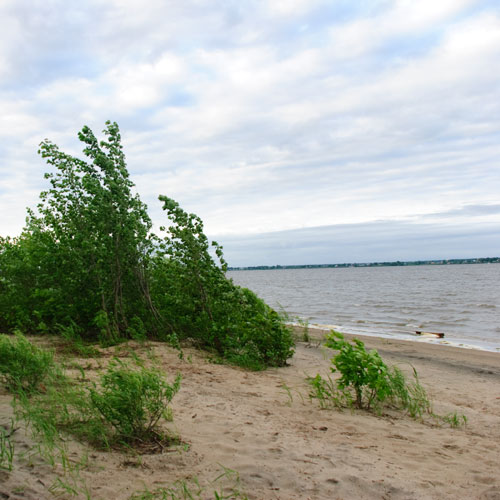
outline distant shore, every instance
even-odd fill
[[[306,269],[329,268],[371,267],[413,266],[428,265],[450,265],[473,264],[500,263],[500,257],[489,257],[485,258],[455,259],[422,260],[414,261],[369,262],[363,263],[319,264],[287,265],[259,266],[237,267],[229,267],[227,271],[252,270],[266,270],[289,269]]]

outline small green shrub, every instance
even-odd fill
[[[374,409],[379,411],[384,405],[406,410],[413,418],[421,418],[425,413],[431,413],[431,406],[424,388],[420,385],[417,372],[413,369],[414,380],[409,382],[402,371],[396,366],[389,367],[384,362],[376,350],[367,351],[363,342],[358,339],[353,339],[352,343],[347,341],[341,333],[332,331],[327,338],[325,345],[339,352],[333,357],[331,371],[340,373],[340,378],[334,381],[329,376],[327,381],[319,375],[308,379],[311,388],[310,397],[320,401],[320,406],[351,407],[368,410]]]
[[[341,333],[333,331],[327,338],[325,345],[340,352],[332,358],[332,372],[338,372],[342,375],[337,381],[337,387],[342,391],[353,389],[355,394],[354,403],[358,408],[370,409],[375,400],[384,401],[391,393],[390,381],[387,367],[376,350],[366,351],[363,341],[354,338],[352,344],[346,341]]]
[[[137,361],[138,366],[134,368],[120,360],[115,359],[100,379],[100,388],[96,386],[90,389],[90,396],[92,404],[99,412],[104,422],[112,427],[118,439],[128,442],[148,439],[155,435],[158,422],[162,417],[168,420],[171,419],[169,407],[169,403],[180,388],[181,375],[179,373],[172,384],[168,384],[157,367],[148,368]]]
[[[38,389],[48,376],[54,374],[55,367],[54,362],[54,356],[52,352],[45,350],[34,345],[21,334],[17,333],[15,336],[11,336],[0,334],[0,375],[9,390],[13,392],[24,391],[30,393]]]

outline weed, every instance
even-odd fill
[[[92,499],[88,488],[86,484],[79,474],[79,469],[76,468],[67,473],[63,477],[59,477],[53,482],[49,488],[49,492],[56,497],[67,495],[78,497],[82,494],[87,500]]]
[[[431,404],[425,390],[421,384],[420,384],[417,371],[412,366],[413,372],[413,381],[408,381],[403,373],[397,366],[389,367],[388,373],[390,389],[390,399],[396,407],[400,407],[408,411],[409,415],[413,418],[422,418],[424,414],[428,414],[432,412]]]
[[[35,346],[20,333],[18,331],[14,337],[0,334],[0,376],[4,381],[8,389],[12,392],[22,391],[30,394],[41,387],[46,377],[51,375],[55,375],[55,369],[53,353]]]
[[[284,382],[282,383],[282,387],[285,391],[289,399],[288,404],[290,406],[292,405],[293,401],[293,397],[291,388]]]
[[[443,416],[433,415],[440,421],[449,425],[453,428],[457,428],[466,425],[468,420],[466,416],[462,414],[458,414],[456,411]]]
[[[289,387],[283,380],[281,386],[283,388],[288,398],[288,400],[287,405],[291,407],[294,401],[293,391],[297,392],[296,393],[300,398],[303,404],[304,402],[304,398],[301,392],[301,391],[296,388]]]
[[[197,478],[193,478],[189,481],[181,480],[174,482],[171,486],[158,488],[152,491],[147,489],[141,492],[137,492],[130,497],[130,500],[203,500],[211,498],[215,500],[248,500],[248,496],[240,490],[240,483],[239,474],[235,471],[221,466],[223,470],[221,474],[211,481],[205,486],[201,486]]]
[[[73,321],[71,319],[68,325],[57,325],[57,329],[61,337],[63,345],[64,351],[69,354],[75,354],[81,357],[89,358],[99,356],[100,354],[99,350],[93,345],[86,341],[82,337],[82,329]]]
[[[304,318],[297,317],[297,321],[298,323],[302,328],[302,341],[305,342],[310,342],[311,340],[310,334],[309,331],[309,323],[307,319],[302,319]]]
[[[52,403],[56,402],[52,393],[53,386],[48,386],[49,391],[45,394],[35,394],[30,397],[21,391],[16,394],[13,403],[16,417],[24,419],[29,426],[32,436],[37,442],[24,458],[28,459],[28,465],[32,463],[33,458],[37,456],[41,458],[53,468],[58,468],[61,472],[48,490],[56,496],[63,493],[74,495],[84,494],[86,498],[90,498],[86,484],[79,471],[87,465],[87,458],[85,454],[78,462],[70,459],[66,444],[59,432],[58,425],[60,424],[55,417],[61,408],[60,404],[53,406],[49,404],[44,406],[41,402],[45,398]],[[65,397],[63,394],[58,402],[63,402]],[[60,383],[58,389],[62,387]]]
[[[335,383],[329,375],[325,378],[322,378],[319,374],[314,377],[308,377],[307,381],[311,385],[310,399],[317,399],[319,403],[320,408],[325,409],[334,407],[339,409],[352,406],[352,398],[349,392],[344,391],[340,391]]]
[[[14,451],[14,444],[10,439],[12,432],[12,424],[10,432],[2,426],[0,426],[0,470],[12,471],[13,467]]]

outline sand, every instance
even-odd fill
[[[452,428],[429,422],[417,422],[402,414],[378,416],[360,411],[321,410],[316,403],[309,400],[305,376],[329,373],[329,352],[315,343],[299,343],[289,366],[257,373],[210,363],[204,354],[191,349],[184,351],[191,361],[178,359],[177,352],[162,344],[152,344],[164,370],[172,376],[179,371],[183,374],[182,388],[172,403],[174,422],[166,425],[180,436],[185,445],[156,454],[139,456],[90,450],[67,439],[74,461],[87,450],[90,464],[80,472],[80,488],[84,485],[92,499],[128,499],[135,492],[170,486],[177,480],[189,481],[196,477],[201,485],[208,485],[227,467],[239,473],[239,489],[252,499],[500,499],[500,354],[413,342],[364,338],[368,347],[378,349],[384,360],[409,368],[408,362],[417,369],[438,414],[457,412],[467,417],[467,426]],[[49,489],[61,472],[60,467],[52,467],[36,455],[21,454],[32,449],[33,442],[21,425],[12,435],[16,453],[13,472],[0,471],[0,499],[34,499],[53,498]],[[8,426],[11,413],[10,396],[0,390],[0,425]],[[91,374],[96,363],[80,360]],[[136,353],[146,352],[148,346],[132,345]],[[215,498],[209,487],[199,498]]]

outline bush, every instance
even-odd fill
[[[333,365],[332,372],[340,372],[341,376],[337,383],[338,388],[342,391],[354,389],[355,397],[355,405],[360,408],[370,409],[374,400],[383,401],[388,397],[391,391],[387,367],[375,349],[367,352],[362,341],[353,338],[353,344],[344,340],[344,336],[340,333],[333,331],[328,337],[325,345],[335,350],[339,350],[338,354],[332,358]]]
[[[177,376],[172,384],[168,384],[157,367],[147,368],[136,358],[135,367],[116,358],[101,376],[100,383],[87,386],[75,382],[59,370],[58,377],[48,380],[43,392],[33,394],[30,398],[24,390],[17,391],[14,403],[16,416],[29,423],[34,434],[48,450],[52,450],[61,441],[60,432],[65,432],[100,449],[108,449],[119,444],[163,446],[172,442],[169,436],[161,434],[158,430],[158,424],[161,417],[171,421],[171,412],[168,405],[180,387],[180,375]]]
[[[251,291],[237,286],[225,276],[227,265],[224,260],[221,247],[215,242],[210,245],[204,232],[202,220],[195,215],[186,213],[175,201],[165,196],[160,197],[171,223],[165,237],[159,241],[152,276],[152,296],[157,298],[157,309],[163,318],[168,318],[169,327],[179,340],[188,338],[193,340],[201,347],[214,351],[219,356],[241,366],[253,369],[262,369],[268,366],[283,366],[293,354],[293,342],[291,331],[277,313]],[[214,248],[219,264],[210,255],[210,246]]]
[[[140,363],[135,369],[122,361],[115,359],[101,378],[99,388],[95,386],[90,391],[91,402],[100,414],[105,424],[112,426],[115,433],[115,438],[128,442],[133,442],[139,440],[147,440],[156,435],[157,424],[161,418],[170,419],[169,404],[180,388],[181,375],[179,373],[172,384],[168,384],[157,367],[148,368]]]
[[[24,391],[30,393],[38,389],[47,377],[54,374],[55,367],[53,353],[35,346],[22,335],[18,333],[14,337],[0,334],[0,375],[3,379],[8,389],[13,392]]]
[[[419,383],[417,371],[413,369],[414,380],[409,383],[401,370],[397,367],[390,367],[385,364],[376,350],[366,351],[364,343],[356,338],[350,344],[341,333],[332,331],[327,338],[325,345],[339,352],[332,359],[331,373],[340,373],[340,378],[334,381],[329,378],[325,380],[319,375],[308,380],[312,388],[310,396],[319,400],[322,407],[330,405],[335,406],[345,406],[368,410],[374,409],[379,410],[385,405],[405,410],[413,417],[421,417],[426,412],[432,411],[424,388]]]
[[[37,210],[28,210],[27,224],[18,238],[0,238],[0,327],[10,332],[17,328],[30,333],[58,332],[73,342],[76,350],[88,351],[85,341],[98,339],[103,345],[110,345],[126,338],[194,339],[197,345],[237,364],[255,368],[284,365],[293,352],[291,334],[278,315],[250,292],[234,285],[225,275],[227,268],[219,244],[207,240],[200,217],[185,212],[172,198],[160,195],[170,223],[163,238],[151,232],[152,224],[145,205],[135,193],[126,166],[118,125],[106,121],[105,140],[99,141],[88,127],[83,127],[78,138],[84,143],[84,160],[65,153],[47,139],[41,143],[39,152],[54,170],[45,175],[51,187],[41,193]]]

